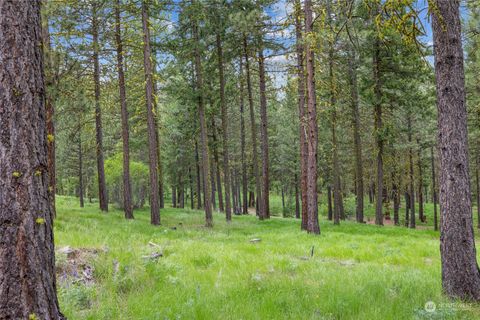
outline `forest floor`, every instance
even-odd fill
[[[149,224],[149,213],[147,209],[135,211],[135,220],[125,222],[122,211],[112,210],[107,214],[101,214],[94,203],[80,209],[76,198],[58,197],[55,230],[58,288],[61,307],[68,319],[246,319],[480,319],[480,305],[448,300],[441,294],[441,280],[438,233],[431,230],[411,230],[404,227],[363,225],[347,221],[338,226],[321,218],[321,236],[312,236],[300,231],[299,221],[291,218],[274,218],[262,222],[251,216],[234,216],[232,224],[226,224],[221,213],[214,214],[214,229],[206,229],[203,225],[203,213],[195,210],[166,208],[161,211],[162,226],[154,227]]]

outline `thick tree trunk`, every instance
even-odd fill
[[[149,148],[150,195],[151,225],[160,225],[159,191],[158,164],[158,145],[153,100],[153,71],[151,62],[150,33],[146,0],[142,0],[142,15],[143,37],[144,67],[145,78],[146,82],[145,87],[147,115],[147,125]]]
[[[353,124],[355,164],[355,181],[356,203],[356,221],[360,223],[364,223],[364,191],[363,168],[362,146],[360,132],[361,125],[360,120],[359,100],[358,96],[357,73],[357,66],[355,53],[352,49],[349,53],[349,60],[348,73],[351,95],[351,104],[353,115]]]
[[[411,208],[410,217],[409,228],[416,228],[415,203],[415,198],[414,175],[413,153],[412,144],[412,123],[411,114],[409,114],[407,119],[409,150],[409,175],[410,191],[409,189],[410,197],[410,204]]]
[[[202,170],[204,194],[209,195],[210,194],[209,177],[209,162],[208,139],[203,91],[203,78],[201,61],[200,44],[198,28],[198,23],[194,18],[192,31],[194,39],[194,60],[196,79],[196,84],[198,109],[198,113],[200,125],[200,130]],[[205,216],[205,223],[206,227],[213,227],[213,221],[211,201],[209,196],[205,196],[204,200]]]
[[[438,116],[438,143],[440,166],[440,190],[441,230],[440,247],[442,266],[442,282],[445,293],[450,297],[470,300],[480,300],[480,274],[476,258],[472,216],[471,193],[469,179],[469,173],[466,99],[464,77],[464,67],[459,6],[460,0],[436,0],[432,16],[433,27]]]
[[[225,86],[224,71],[223,52],[221,36],[217,31],[216,37],[216,41],[218,64],[219,75],[220,95],[220,102],[222,125],[222,136],[223,154],[223,158],[225,194],[225,210],[226,218],[227,222],[231,221],[231,207],[229,187],[230,185],[229,167],[228,132],[228,128],[227,105],[225,99]]]
[[[2,63],[0,69],[0,180],[2,184],[0,194],[0,319],[38,319],[53,320],[64,319],[59,309],[56,291],[54,243],[53,238],[53,209],[50,203],[46,120],[44,79],[43,74],[42,31],[39,0],[28,1],[0,1],[0,59]]]
[[[251,81],[250,68],[248,49],[248,45],[246,36],[244,34],[243,41],[243,48],[245,60],[247,87],[249,105],[249,109],[251,129],[252,148],[253,162],[253,171],[255,180],[256,192],[256,199],[255,204],[257,217],[258,215],[260,219],[263,219],[262,209],[261,205],[262,201],[261,200],[262,196],[261,191],[261,182],[259,173],[258,162],[257,134],[257,128],[255,120],[255,114],[253,98],[253,90]]]
[[[300,0],[295,0],[295,18],[296,40],[297,67],[298,87],[298,101],[297,99],[299,116],[300,162],[300,178],[301,200],[302,219],[301,226],[301,230],[307,230],[308,218],[307,187],[307,139],[306,135],[307,131],[306,121],[305,100],[305,82],[304,49],[303,41],[302,12]]]
[[[434,149],[435,148],[431,147],[431,159],[432,179],[432,191],[433,197],[434,215],[434,230],[437,231],[438,229],[438,223],[437,202],[437,190],[436,175],[435,160],[434,153]]]
[[[244,88],[243,65],[243,59],[244,58],[240,57],[240,116],[240,125],[241,147],[241,156],[242,178],[242,191],[243,195],[242,210],[243,215],[248,213],[248,203],[247,199],[248,187],[247,166],[246,155],[246,141],[245,132],[244,97]]]
[[[175,208],[177,207],[177,193],[176,186],[174,185],[172,185],[172,207]]]
[[[128,112],[126,98],[125,80],[123,62],[123,45],[121,35],[120,0],[116,0],[115,9],[115,17],[116,21],[115,28],[116,50],[117,56],[117,69],[118,75],[119,93],[121,109],[122,133],[123,159],[123,202],[125,217],[127,219],[134,219],[133,212],[131,189],[130,174],[129,163],[130,165],[129,154],[129,135]]]
[[[317,182],[317,157],[318,135],[316,101],[315,78],[315,62],[314,53],[311,43],[305,47],[307,93],[307,134],[307,194],[308,216],[307,232],[316,234],[320,234],[320,229],[318,219],[318,205]],[[313,20],[311,0],[305,0],[304,8],[305,16],[305,30],[306,34],[310,34],[313,29]]]
[[[382,97],[382,89],[380,65],[381,64],[380,49],[380,39],[378,34],[374,42],[373,61],[374,94],[375,97],[374,108],[374,122],[375,132],[377,165],[376,172],[376,188],[377,186],[376,199],[375,224],[378,225],[383,225],[383,191],[384,187],[383,174],[383,157],[384,147],[383,132],[382,105],[381,101]]]
[[[258,52],[259,76],[260,111],[261,125],[261,141],[262,163],[262,207],[262,214],[264,219],[270,219],[269,204],[269,156],[268,133],[267,105],[266,94],[265,64],[263,41],[262,36],[260,38]]]
[[[94,77],[95,105],[95,116],[96,138],[96,146],[97,168],[98,177],[99,199],[99,203],[101,211],[108,211],[108,195],[106,187],[104,164],[103,143],[103,133],[100,100],[100,77],[99,54],[99,42],[98,25],[97,4],[92,4],[92,26],[93,48]]]

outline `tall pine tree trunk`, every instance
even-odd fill
[[[354,143],[355,165],[355,180],[356,188],[355,186],[356,198],[356,221],[360,223],[364,223],[364,187],[363,170],[362,147],[360,132],[361,125],[360,120],[359,100],[358,96],[357,73],[357,64],[354,50],[350,50],[349,54],[348,73],[351,95],[351,105],[353,113]]]
[[[153,72],[151,60],[150,36],[147,6],[146,0],[142,0],[142,15],[143,37],[144,65],[145,78],[146,82],[145,87],[147,115],[147,125],[149,148],[149,159],[150,197],[151,219],[151,225],[160,225],[160,212],[158,166],[158,145],[154,111],[153,96]]]
[[[103,133],[101,112],[100,99],[100,76],[99,53],[99,36],[98,31],[99,25],[97,9],[98,4],[94,3],[92,6],[92,26],[93,48],[94,77],[95,105],[95,116],[96,138],[96,146],[97,168],[98,177],[99,199],[99,203],[101,211],[108,211],[108,196],[106,187],[104,163],[103,144]]]
[[[0,191],[0,319],[38,319],[55,320],[64,319],[59,309],[56,290],[54,241],[53,240],[53,209],[50,203],[46,119],[42,45],[42,31],[39,0],[29,1],[0,1],[0,59],[2,63],[0,67],[0,180],[2,184]]]
[[[307,230],[308,217],[307,188],[307,148],[308,150],[306,134],[307,133],[305,109],[305,79],[304,52],[303,37],[302,18],[301,20],[302,13],[300,0],[295,0],[295,18],[296,40],[297,67],[298,89],[298,101],[297,99],[299,116],[300,160],[300,178],[301,200],[301,218],[302,216],[301,227],[302,230]]]
[[[408,138],[409,146],[409,175],[410,191],[409,189],[410,197],[410,209],[411,207],[410,217],[409,228],[416,228],[415,203],[415,198],[414,175],[413,153],[412,144],[412,117],[411,113],[409,113],[407,121]]]
[[[247,198],[248,188],[247,165],[246,158],[246,140],[245,133],[244,96],[244,88],[243,65],[243,59],[244,58],[240,57],[240,124],[241,146],[241,156],[242,178],[242,191],[243,195],[242,210],[243,215],[248,213],[248,202]]]
[[[312,44],[308,43],[305,47],[306,71],[307,95],[307,145],[307,193],[308,219],[307,230],[309,233],[320,234],[320,229],[318,219],[318,205],[317,182],[317,159],[318,133],[316,107],[315,72],[315,62]],[[305,0],[304,8],[305,16],[305,31],[307,36],[312,32],[313,26],[313,17],[311,5],[311,0]]]
[[[376,146],[376,186],[377,190],[376,195],[376,205],[375,224],[379,225],[383,225],[383,193],[384,189],[383,172],[383,157],[384,147],[382,109],[382,93],[381,74],[380,67],[381,63],[380,50],[380,40],[379,35],[377,35],[374,43],[373,60],[374,95],[375,96],[374,109],[374,122]]]
[[[253,90],[251,81],[250,68],[248,49],[248,45],[246,36],[244,34],[243,41],[243,48],[245,60],[247,87],[249,105],[249,109],[251,129],[252,148],[253,162],[253,171],[255,180],[256,190],[256,202],[255,200],[257,215],[261,220],[263,217],[261,203],[262,194],[261,193],[261,182],[259,173],[258,162],[257,134],[257,128],[255,120],[255,114],[253,98]]]
[[[464,67],[459,6],[460,0],[435,0],[433,4],[432,17],[433,29],[438,116],[438,145],[440,165],[440,192],[441,226],[440,248],[442,265],[442,282],[445,293],[450,297],[470,300],[480,300],[480,274],[477,262],[473,228],[471,194],[469,179],[469,173],[466,99],[464,77]]]
[[[227,105],[225,99],[225,84],[224,73],[223,52],[221,36],[217,31],[216,37],[216,41],[218,64],[219,75],[220,97],[220,102],[222,125],[222,136],[223,154],[223,158],[225,194],[225,210],[226,218],[227,222],[231,221],[231,207],[229,187],[230,185],[229,164],[228,135],[228,128]]]
[[[123,45],[121,35],[120,0],[116,0],[115,9],[115,17],[116,21],[115,28],[116,50],[117,56],[117,67],[118,77],[119,93],[121,108],[122,134],[123,158],[123,202],[125,219],[134,219],[133,213],[130,174],[129,166],[130,162],[129,157],[129,135],[128,112],[126,99],[125,79],[123,61]]]
[[[263,50],[263,40],[261,35],[259,39],[258,55],[259,77],[260,110],[261,126],[261,142],[262,164],[262,207],[262,214],[264,219],[270,219],[269,204],[269,154],[268,131],[267,106],[266,91],[265,66],[265,60]]]
[[[194,18],[192,31],[194,39],[194,62],[196,78],[196,93],[198,101],[198,113],[200,125],[201,154],[203,183],[204,195],[210,195],[209,174],[209,163],[208,138],[206,121],[204,100],[203,91],[203,78],[201,61],[200,44],[198,28],[198,22]],[[204,196],[205,222],[206,227],[213,227],[213,221],[211,200],[209,196]]]
[[[419,213],[419,218],[421,222],[426,222],[426,218],[424,214],[424,207],[423,180],[423,170],[422,163],[421,150],[421,146],[419,140],[420,139],[417,139],[418,149],[418,160],[417,158],[418,164],[418,177],[419,181],[418,188],[418,193]]]

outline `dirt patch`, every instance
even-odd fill
[[[94,274],[94,268],[92,263],[99,254],[108,251],[105,249],[83,248],[73,248],[66,246],[67,247],[62,247],[56,250],[56,273],[58,282],[62,285],[67,286],[71,284],[81,283],[85,285],[92,285],[95,283]]]

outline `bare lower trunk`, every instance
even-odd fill
[[[201,191],[201,175],[200,164],[198,148],[198,144],[196,140],[195,141],[195,154],[196,166],[196,170],[197,176],[196,174],[197,198],[197,209],[201,209],[202,208]]]
[[[93,48],[94,77],[95,93],[95,116],[96,138],[97,175],[98,177],[99,199],[99,203],[101,211],[108,211],[108,196],[106,186],[104,165],[103,142],[103,133],[100,100],[100,77],[99,54],[98,27],[97,4],[93,4],[92,9],[92,26]]]
[[[241,146],[241,156],[242,178],[242,191],[243,195],[242,210],[243,215],[248,213],[248,203],[247,199],[248,187],[247,168],[246,153],[245,123],[244,108],[244,83],[242,57],[240,57],[240,124]]]
[[[307,45],[305,49],[307,88],[307,130],[308,134],[307,139],[307,189],[308,219],[307,230],[309,233],[320,234],[320,229],[318,219],[318,205],[317,182],[317,154],[318,136],[315,83],[315,61],[313,49],[311,45]],[[307,34],[313,31],[313,18],[311,5],[311,0],[305,0],[304,10],[305,14],[305,31]]]
[[[304,58],[303,32],[301,14],[301,5],[300,0],[295,0],[295,17],[296,39],[297,68],[298,86],[298,105],[299,115],[300,161],[300,179],[302,220],[301,225],[301,230],[307,230],[308,218],[307,187],[307,139],[306,135],[307,131],[305,112],[305,81]]]
[[[410,217],[410,222],[409,227],[411,228],[415,228],[416,226],[415,207],[415,199],[414,176],[413,158],[412,141],[412,123],[411,114],[409,114],[408,117],[407,121],[408,125],[408,141],[410,146],[409,147],[409,171],[410,189],[409,194],[410,192],[410,204],[411,208]]]
[[[115,9],[115,17],[116,21],[115,28],[116,49],[117,57],[117,65],[119,88],[119,93],[121,108],[122,134],[123,158],[123,203],[125,218],[128,219],[134,219],[133,212],[131,189],[129,163],[130,165],[129,154],[129,135],[128,112],[126,100],[125,80],[123,62],[123,45],[121,35],[120,1],[121,0],[116,0]]]
[[[435,148],[431,147],[431,160],[432,180],[432,192],[433,198],[432,200],[434,208],[434,230],[437,231],[438,229],[438,223],[437,202],[437,190],[436,175],[435,160],[434,153],[434,149]]]
[[[421,150],[421,146],[419,141],[417,138],[417,143],[419,148],[418,151],[418,160],[417,158],[418,164],[418,177],[419,181],[418,190],[419,215],[419,218],[421,222],[426,222],[426,218],[424,214],[424,207],[423,180],[423,170],[422,163]]]
[[[151,60],[150,37],[148,14],[146,0],[142,0],[142,14],[143,36],[144,66],[145,80],[146,105],[147,111],[147,125],[149,148],[149,160],[150,194],[151,225],[160,225],[160,212],[158,166],[158,144],[154,111],[153,98],[153,74]]]
[[[440,247],[442,266],[442,282],[445,293],[450,297],[476,301],[480,300],[480,274],[477,262],[473,228],[471,194],[469,179],[469,174],[466,97],[465,92],[463,55],[459,6],[460,0],[435,0],[432,12],[438,115],[438,144],[440,167],[440,190],[441,228]]]
[[[265,65],[265,60],[263,52],[263,39],[260,39],[260,43],[258,51],[259,73],[260,108],[261,127],[261,141],[262,163],[262,209],[263,219],[270,219],[269,204],[269,156],[268,133],[267,107],[266,92]]]
[[[83,172],[83,158],[82,141],[81,132],[79,129],[78,136],[78,166],[79,190],[79,199],[80,207],[83,208],[84,206],[84,193]]]
[[[55,320],[64,319],[59,309],[56,291],[54,243],[53,238],[53,212],[48,191],[49,183],[44,79],[43,75],[42,32],[39,0],[29,1],[0,1],[0,65],[0,180],[2,184],[0,194],[0,319],[30,319]]]
[[[364,222],[364,189],[363,170],[362,147],[360,132],[361,129],[358,92],[357,79],[357,66],[355,54],[353,51],[349,53],[349,79],[351,94],[351,103],[353,114],[354,142],[355,164],[355,181],[356,203],[356,221],[362,223]]]
[[[261,205],[261,183],[258,166],[258,159],[257,136],[257,127],[255,121],[255,113],[253,99],[253,92],[250,73],[250,68],[248,50],[248,45],[246,36],[244,34],[243,41],[243,48],[245,60],[245,67],[247,84],[247,88],[249,105],[249,109],[251,129],[252,148],[253,162],[253,171],[255,180],[256,192],[256,199],[255,203],[257,216],[261,219],[263,219],[263,214],[259,214],[262,210]]]
[[[216,35],[216,42],[219,74],[220,94],[221,120],[222,118],[222,136],[223,154],[223,158],[225,194],[225,210],[226,218],[227,222],[231,221],[231,207],[229,187],[230,186],[229,165],[229,155],[228,130],[227,105],[225,99],[225,83],[224,74],[223,51],[221,37],[218,32]]]
[[[376,201],[375,224],[379,225],[383,225],[383,191],[384,187],[383,176],[383,155],[384,143],[382,135],[383,128],[382,109],[381,99],[382,99],[380,66],[381,62],[380,53],[380,40],[378,34],[374,44],[373,61],[374,91],[375,98],[374,111],[374,119],[376,142],[376,183],[377,192],[376,193]]]
[[[205,110],[203,92],[203,78],[201,61],[200,44],[198,28],[198,22],[194,19],[192,31],[195,45],[194,54],[194,60],[196,79],[196,87],[198,99],[198,113],[200,125],[200,130],[202,170],[204,194],[206,195],[210,195],[209,176],[209,163],[208,138],[206,122]],[[212,208],[210,198],[209,196],[204,197],[205,217],[205,223],[206,227],[212,227],[213,223]]]
[[[332,189],[330,185],[328,185],[327,188],[327,196],[328,214],[328,220],[333,220],[333,212],[332,195]]]

